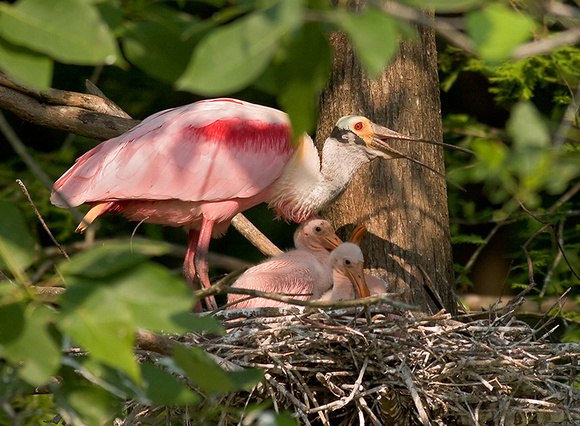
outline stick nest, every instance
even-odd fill
[[[533,328],[514,316],[517,303],[505,308],[486,312],[485,318],[465,317],[460,321],[452,320],[447,313],[420,318],[418,314],[398,313],[387,305],[328,310],[296,307],[225,311],[217,314],[229,331],[226,335],[217,337],[192,334],[178,338],[181,343],[202,347],[226,369],[257,367],[265,370],[265,380],[249,392],[238,392],[207,400],[196,411],[200,412],[211,404],[229,408],[210,421],[215,424],[239,424],[241,411],[248,405],[270,400],[274,411],[290,411],[303,424],[341,425],[345,424],[404,425],[427,424],[455,425],[500,424],[580,424],[579,343],[547,343],[549,318]]]

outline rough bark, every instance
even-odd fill
[[[385,278],[392,290],[405,290],[405,301],[417,304],[423,309],[433,311],[437,309],[425,290],[423,268],[429,276],[448,311],[455,314],[454,278],[449,226],[446,187],[445,180],[430,171],[403,159],[386,161],[377,160],[360,170],[347,191],[334,205],[322,213],[336,228],[351,225],[363,224],[369,229],[362,245],[369,266],[375,275]],[[316,142],[321,144],[339,118],[345,115],[363,115],[398,132],[425,139],[442,141],[442,127],[434,31],[420,28],[416,44],[403,42],[397,57],[377,80],[367,79],[344,34],[336,33],[330,38],[335,52],[331,80],[320,101],[320,111]],[[445,171],[442,148],[425,144],[393,140],[392,146],[440,171]],[[347,226],[343,229],[350,231],[353,227]]]

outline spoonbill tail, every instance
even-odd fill
[[[54,188],[73,206],[89,203],[91,207],[77,231],[82,232],[88,224],[107,212],[119,212],[130,220],[183,227],[190,233],[183,270],[186,278],[192,285],[200,280],[204,287],[210,286],[207,257],[211,237],[223,236],[235,214],[265,201],[287,220],[301,222],[315,214],[342,194],[359,167],[376,158],[406,158],[425,167],[430,168],[392,148],[384,141],[390,139],[427,142],[469,152],[451,145],[409,137],[373,123],[365,117],[351,116],[341,118],[323,146],[321,159],[310,137],[305,134],[292,143],[290,122],[286,114],[275,109],[233,99],[223,98],[202,101],[154,114],[121,136],[105,141],[85,154],[55,183]],[[60,207],[67,207],[53,191],[51,202]],[[206,299],[209,308],[214,306]]]
[[[273,257],[249,269],[236,280],[231,287],[256,290],[267,292],[284,294],[294,296],[298,300],[317,299],[332,286],[332,277],[329,261],[330,252],[342,243],[328,222],[321,219],[309,219],[298,227],[294,235],[295,249]],[[265,298],[249,298],[245,295],[228,293],[228,304],[235,303],[227,309],[242,308],[271,307],[285,306],[287,303]]]

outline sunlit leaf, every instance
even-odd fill
[[[184,39],[180,25],[176,22],[133,21],[128,23],[123,38],[123,49],[128,60],[149,74],[153,76],[172,83],[184,72],[192,52],[195,42],[190,39]]]
[[[135,382],[140,383],[140,372],[133,351],[135,325],[129,309],[122,302],[118,300],[114,292],[107,286],[98,285],[93,281],[80,278],[69,277],[67,281],[69,287],[62,297],[63,310],[58,320],[58,325],[61,330],[72,338],[74,342],[90,352],[91,356],[109,366],[121,369]]]
[[[330,74],[331,62],[331,50],[327,39],[317,24],[306,24],[300,31],[295,33],[284,49],[284,55],[275,63],[274,72],[278,94],[278,100],[283,110],[289,114],[295,134],[299,135],[305,132],[312,133],[315,123],[319,92],[326,86]]]
[[[105,277],[123,271],[141,263],[149,257],[156,256],[160,256],[168,253],[170,249],[169,245],[161,242],[152,242],[140,240],[136,240],[132,242],[109,242],[82,252],[72,258],[71,261],[63,262],[60,267],[63,274],[97,278]]]
[[[0,4],[1,19],[0,24],[0,35],[14,44],[28,48],[45,54],[61,62],[79,64],[113,64],[117,57],[117,50],[114,38],[106,25],[101,19],[99,12],[91,2],[75,0],[21,0],[13,5]]]
[[[512,108],[512,112],[507,124],[506,129],[514,141],[514,147],[519,150],[524,151],[528,149],[538,148],[543,149],[550,146],[550,131],[544,119],[534,105],[530,102],[521,101]]]
[[[352,43],[358,58],[368,72],[370,76],[374,78],[378,77],[388,64],[394,57],[398,49],[398,32],[396,22],[393,18],[380,10],[375,8],[368,8],[360,14],[348,13],[341,14],[340,25],[348,36]]]
[[[60,351],[59,346],[53,339],[48,330],[49,321],[52,321],[53,313],[43,306],[39,306],[35,308],[29,307],[25,312],[17,309],[22,316],[18,315],[14,311],[14,317],[10,318],[6,317],[7,310],[13,311],[17,305],[0,306],[0,318],[3,329],[13,327],[20,331],[17,335],[7,336],[5,331],[1,332],[0,341],[3,348],[0,352],[18,368],[17,373],[24,380],[32,385],[38,386],[47,383],[57,371],[60,365]],[[21,320],[21,325],[13,323]]]
[[[184,74],[177,82],[177,87],[183,89],[210,96],[232,92],[242,89],[254,81],[264,70],[272,58],[279,45],[280,38],[296,28],[301,23],[302,5],[301,0],[285,0],[277,3],[272,7],[264,11],[256,11],[227,25],[214,30],[200,42]]]
[[[534,24],[530,18],[521,12],[517,12],[499,3],[491,3],[481,9],[470,12],[466,15],[467,32],[476,44],[478,53],[483,60],[491,64],[498,64],[508,58],[514,48],[521,43],[531,38]]]
[[[0,268],[6,268],[9,266],[6,259],[2,255],[10,257],[11,262],[15,263],[11,266],[21,269],[26,269],[31,265],[34,259],[35,249],[35,241],[28,229],[23,219],[22,214],[18,208],[11,202],[0,200],[0,246]]]
[[[53,69],[53,61],[48,57],[28,49],[16,46],[1,38],[0,39],[0,69],[7,74],[13,79],[20,82],[21,84],[39,89],[46,89],[50,87],[52,81]]]

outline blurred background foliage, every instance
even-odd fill
[[[0,70],[17,82],[39,89],[55,88],[84,92],[86,78],[96,83],[102,91],[135,118],[208,97],[227,95],[281,108],[290,114],[296,132],[314,131],[317,100],[327,81],[333,55],[326,36],[337,29],[347,33],[362,64],[371,76],[377,76],[392,59],[401,40],[415,41],[413,24],[426,21],[438,31],[439,64],[445,141],[467,147],[479,154],[467,165],[463,156],[445,153],[449,179],[465,187],[465,192],[449,187],[449,200],[458,292],[508,296],[534,281],[533,300],[557,297],[567,291],[572,305],[562,312],[562,340],[580,340],[576,309],[580,305],[579,266],[580,232],[578,191],[580,170],[578,101],[580,77],[580,12],[575,2],[559,1],[406,0],[395,4],[369,0],[366,7],[353,13],[345,1],[333,7],[325,0],[177,0],[20,0],[0,3]],[[248,389],[261,378],[261,371],[226,373],[201,352],[181,348],[158,363],[138,363],[133,352],[136,329],[181,333],[193,330],[221,333],[219,324],[188,315],[194,300],[180,276],[182,257],[173,255],[171,243],[183,246],[186,238],[181,230],[143,224],[134,232],[147,241],[113,242],[82,251],[72,246],[81,238],[73,232],[77,224],[70,214],[49,204],[49,192],[5,140],[0,145],[0,351],[0,424],[42,424],[60,415],[70,424],[102,424],[123,413],[123,401],[130,398],[149,404],[181,406],[195,404],[201,397],[236,389]],[[6,112],[2,132],[10,125],[46,174],[54,181],[84,152],[96,145],[97,141],[33,126]],[[293,226],[273,220],[273,213],[258,205],[247,214],[279,247],[290,247]],[[212,249],[251,262],[259,261],[260,254],[233,230],[225,239],[212,243]],[[99,222],[98,240],[131,236],[134,226],[117,216],[110,216]],[[50,230],[73,258],[66,260],[44,230],[15,179],[22,179]],[[192,424],[215,422],[217,413],[191,410],[188,415]],[[36,293],[35,286],[63,286],[68,290],[59,296]],[[197,384],[198,394],[171,375],[176,372]],[[267,407],[260,407],[275,423],[292,424],[285,416],[271,416]],[[249,411],[238,415],[259,423],[260,415]],[[420,14],[418,7],[435,11],[433,21]]]

